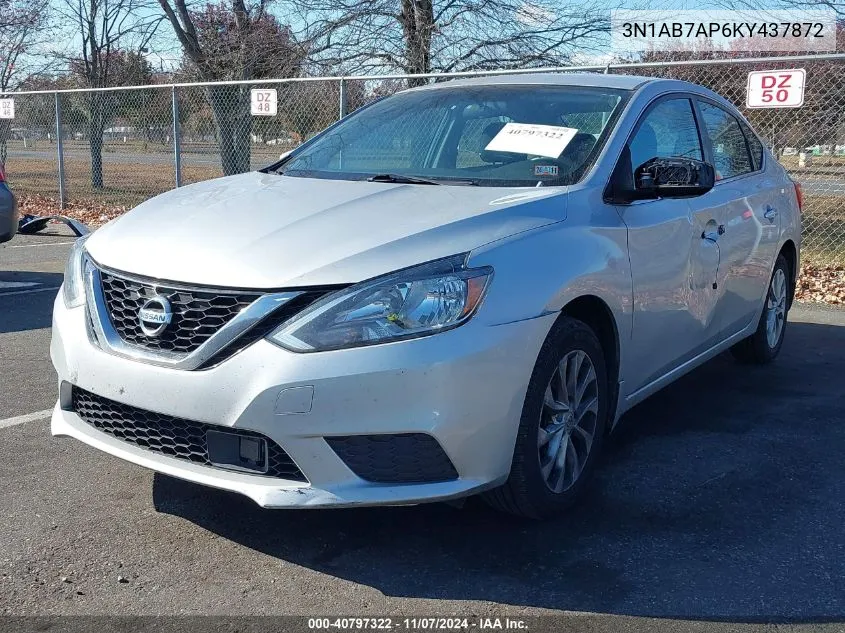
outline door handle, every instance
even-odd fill
[[[771,222],[773,222],[777,216],[778,212],[773,206],[767,205],[763,216]]]

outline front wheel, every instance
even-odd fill
[[[486,501],[496,509],[531,518],[546,518],[561,513],[572,505],[581,493],[591,473],[603,443],[607,424],[609,390],[602,348],[594,332],[583,322],[563,316],[555,325],[543,345],[529,384],[523,409],[509,478],[504,485],[485,494]]]
[[[754,334],[731,347],[731,352],[738,361],[748,364],[766,364],[775,359],[779,352],[783,343],[786,328],[789,305],[789,266],[783,255],[778,255],[769,286],[763,311]]]

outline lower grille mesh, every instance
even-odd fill
[[[82,420],[97,429],[119,439],[151,451],[196,463],[210,466],[206,444],[206,430],[218,430],[237,433],[242,436],[265,439],[267,443],[269,470],[264,476],[299,481],[307,480],[289,456],[279,445],[260,433],[191,421],[145,410],[113,401],[74,387],[72,393],[72,409]]]
[[[367,481],[381,483],[427,483],[457,480],[458,474],[453,464],[440,445],[431,435],[419,433],[367,435],[325,437],[326,441],[335,452],[357,476]]]

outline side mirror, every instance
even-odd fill
[[[604,192],[604,200],[611,204],[628,204],[636,200],[653,199],[661,197],[670,198],[687,197],[701,195],[712,189],[715,182],[715,171],[712,165],[705,162],[687,158],[652,158],[636,168],[632,169],[630,149],[626,146],[623,150]]]
[[[657,157],[645,162],[634,170],[634,177],[636,189],[643,192],[650,192],[656,197],[672,198],[698,196],[707,192],[713,188],[715,181],[715,171],[713,166],[705,162],[688,158],[661,158]]]

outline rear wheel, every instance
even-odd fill
[[[738,343],[731,348],[731,352],[738,361],[749,364],[765,364],[771,362],[778,354],[783,342],[786,328],[789,305],[789,266],[783,255],[779,255],[771,278],[763,311],[754,334]]]
[[[557,322],[544,343],[530,381],[523,409],[509,478],[504,485],[485,494],[488,503],[499,510],[531,518],[546,518],[560,513],[572,505],[579,496],[591,474],[602,445],[607,424],[608,398],[607,373],[601,346],[594,332],[585,323],[564,316]]]

